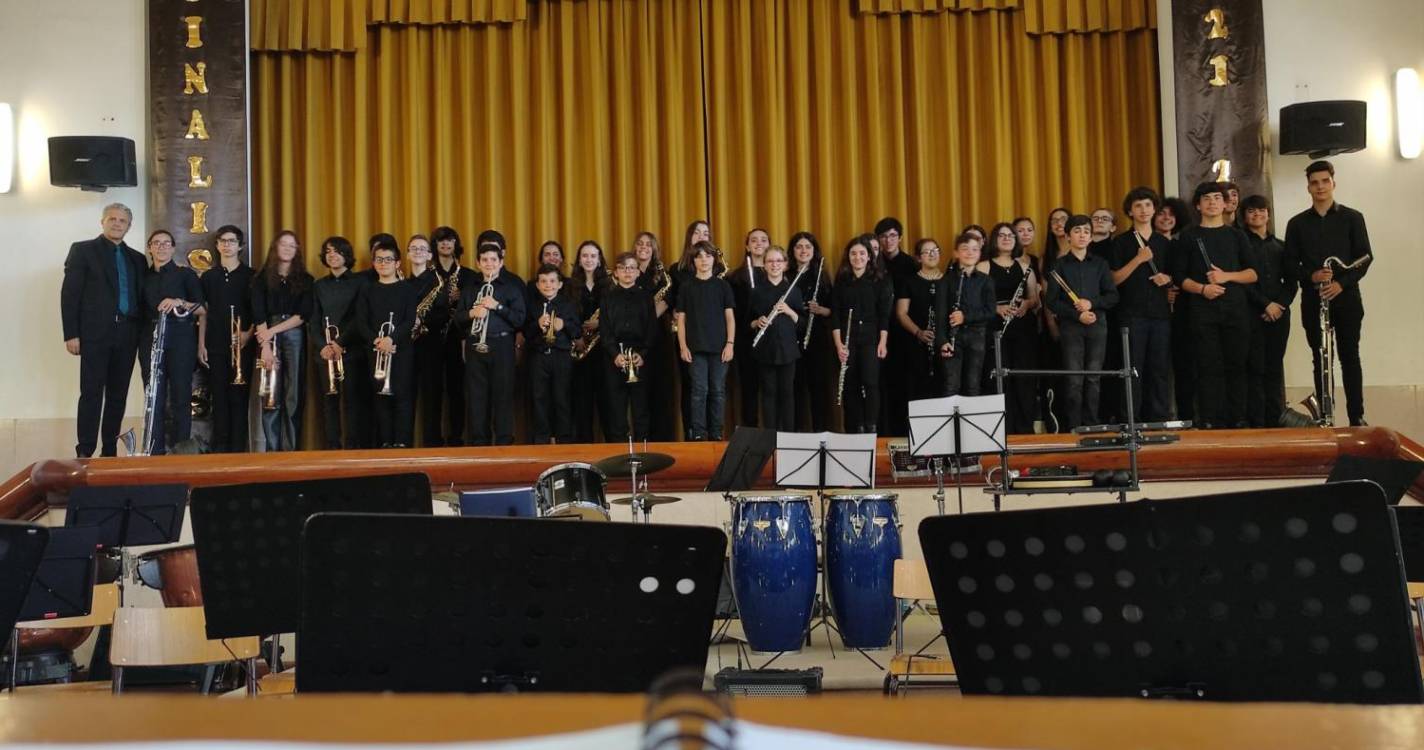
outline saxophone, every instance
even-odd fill
[[[667,296],[670,290],[672,284],[670,275],[665,268],[662,271],[662,284],[659,289],[655,292],[653,299],[655,307],[658,302],[665,302]],[[676,314],[670,318],[671,323],[670,332],[675,335],[678,331]]]
[[[572,355],[573,361],[581,361],[586,357],[595,349],[599,341],[601,335],[597,330],[587,341],[581,350],[576,347]],[[589,320],[596,323],[599,319],[601,310],[596,310]]]
[[[843,394],[850,361],[849,355],[840,365],[836,397],[836,405],[839,406],[843,405]],[[849,337],[854,321],[854,308],[849,310],[849,316],[845,327],[844,338],[845,347],[849,353],[850,343]]]
[[[417,340],[428,330],[425,321],[436,299],[440,294],[444,285],[437,277],[437,282],[422,300],[418,303],[415,313],[415,322],[412,335],[412,340]],[[454,283],[458,288],[458,272],[452,276]]]

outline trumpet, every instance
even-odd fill
[[[488,332],[489,312],[486,310],[486,316],[473,318],[470,336],[477,338],[475,349],[478,353],[486,353],[490,351],[487,341]],[[493,297],[494,289],[492,283],[487,281],[483,285],[477,295],[474,303],[475,307],[480,306],[485,299]]]
[[[581,361],[591,352],[595,349],[599,341],[601,334],[596,331],[592,336],[588,338],[581,348],[575,347],[572,355],[573,361]],[[601,310],[595,310],[594,314],[590,317],[589,321],[595,323],[599,320]]]
[[[619,344],[620,354],[624,360],[623,370],[626,372],[626,384],[634,384],[640,382],[637,373],[637,366],[634,359],[635,355],[633,349],[622,344]]]
[[[550,317],[549,323],[543,331],[543,340],[546,346],[553,346],[557,333],[554,327],[554,318]],[[544,306],[543,315],[550,315],[550,307],[548,302],[544,302]]]
[[[258,378],[258,394],[264,410],[270,411],[278,409],[277,398],[279,387],[280,352],[276,346],[276,337],[268,341],[273,351],[273,365],[268,369],[260,355],[257,360]]]
[[[335,395],[339,394],[338,383],[345,378],[343,358],[338,354],[335,358],[326,361],[327,375],[327,386],[326,395]],[[340,334],[338,327],[330,323],[329,317],[324,317],[324,326],[325,344],[330,345],[335,343]]]
[[[836,405],[839,406],[843,405],[843,394],[850,361],[848,356],[840,365],[836,397]],[[854,308],[849,310],[849,316],[845,328],[843,342],[848,352],[850,348],[850,344],[849,335],[853,326],[854,316]]]
[[[374,365],[374,379],[382,382],[382,386],[376,395],[387,396],[392,396],[391,384],[392,376],[392,361],[395,349],[393,345],[391,352],[382,352],[379,348],[372,346],[375,352]],[[393,320],[393,313],[389,313],[388,322],[382,323],[378,331],[377,338],[393,338],[395,328]]]
[[[241,364],[241,352],[242,344],[241,337],[242,329],[240,317],[235,314],[235,306],[230,305],[230,351],[231,367],[233,371],[233,377],[229,384],[241,386],[246,384]]]

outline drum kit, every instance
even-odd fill
[[[594,521],[611,521],[611,505],[605,494],[609,478],[630,479],[631,495],[612,500],[612,504],[631,506],[633,523],[650,523],[653,507],[679,502],[681,498],[649,493],[647,476],[670,468],[676,462],[672,456],[660,453],[631,452],[602,459],[593,464],[575,462],[554,465],[539,475],[534,488],[539,518],[572,518]]]

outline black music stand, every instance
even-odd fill
[[[725,494],[748,490],[755,486],[767,461],[772,457],[776,442],[775,430],[737,426],[718,464],[704,489],[708,492],[719,492]]]
[[[1384,492],[1390,505],[1398,505],[1409,489],[1424,470],[1424,462],[1398,459],[1384,459],[1346,455],[1342,455],[1332,468],[1325,482],[1330,483],[1357,480],[1368,480],[1377,483]]]
[[[936,498],[938,515],[944,515],[943,458],[950,457],[954,462],[959,513],[963,514],[963,493],[962,465],[964,457],[988,453],[999,453],[1007,449],[1005,430],[1006,407],[1003,393],[985,396],[953,396],[945,398],[923,399],[909,402],[910,455],[930,457],[936,478]]]
[[[643,524],[566,524],[520,519],[340,514],[315,515],[307,524],[302,543],[302,612],[297,677],[298,692],[642,692],[661,674],[678,666],[704,671],[727,538],[716,528]]]
[[[0,628],[10,633],[12,658],[9,679],[10,691],[14,692],[16,662],[14,655],[17,645],[18,633],[14,626],[19,621],[35,575],[39,567],[50,537],[50,530],[37,524],[9,521],[0,521]]]
[[[1424,696],[1393,525],[1380,489],[1367,481],[1327,486],[1292,487],[1187,499],[929,518],[920,525],[920,535],[948,643],[965,694],[1064,696],[1140,696],[1236,701],[1302,701],[1368,703],[1418,703]]]
[[[101,547],[120,550],[120,574],[117,580],[120,606],[124,603],[127,577],[132,569],[132,560],[128,552],[128,547],[176,543],[181,536],[184,509],[188,501],[189,485],[176,483],[160,484],[78,487],[70,491],[64,524],[65,528],[96,527],[99,531],[98,542]]]
[[[308,518],[316,513],[338,511],[403,513],[429,516],[433,512],[429,477],[420,473],[399,474],[194,488],[192,495],[192,524],[209,639],[255,636],[272,636],[269,668],[279,672],[279,634],[296,631],[300,620],[299,572],[302,528]]]
[[[95,552],[98,545],[99,531],[98,527],[79,527],[70,529],[49,529],[49,539],[17,619],[21,622],[48,620],[88,615],[91,610],[96,574]],[[17,685],[18,656],[18,627],[12,631],[9,653],[10,664],[9,683],[12,689]]]

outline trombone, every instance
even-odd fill
[[[394,345],[391,352],[383,352],[378,348],[373,347],[375,351],[374,370],[374,379],[382,382],[382,387],[376,395],[387,396],[392,396],[391,383],[391,371],[394,352]],[[394,330],[393,313],[390,313],[387,322],[381,324],[376,339],[385,338],[393,339]]]
[[[343,357],[339,354],[334,359],[326,360],[327,378],[327,386],[326,395],[335,395],[339,394],[338,383],[344,380],[345,375]],[[338,327],[330,322],[329,317],[324,317],[324,333],[326,345],[333,345],[339,338],[340,333]]]

